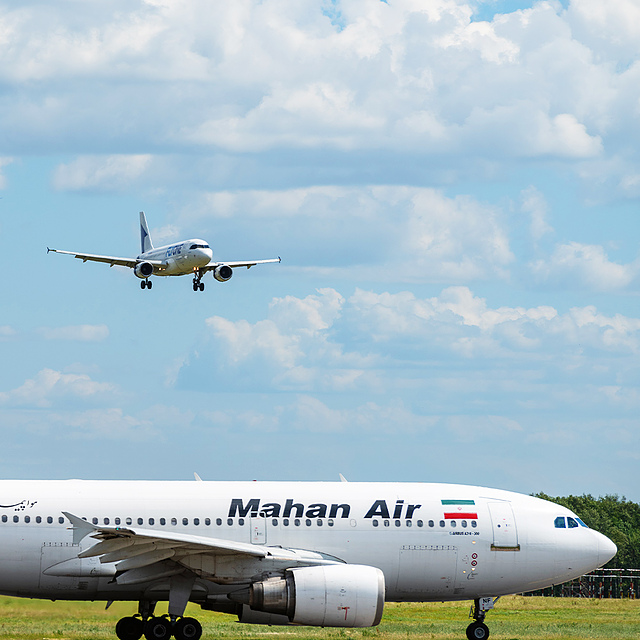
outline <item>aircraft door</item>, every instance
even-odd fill
[[[493,536],[492,550],[519,550],[517,529],[514,514],[510,502],[506,501],[500,502],[489,502],[488,506],[492,522]]]
[[[266,530],[266,518],[263,513],[255,517],[250,517],[251,544],[266,544],[267,539]]]
[[[457,562],[457,547],[450,545],[405,545],[400,548],[397,581],[396,585],[398,594],[410,600],[421,597],[445,596],[453,593]]]

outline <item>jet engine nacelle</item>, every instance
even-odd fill
[[[230,279],[233,273],[232,268],[227,265],[218,265],[213,272],[213,275],[216,280],[220,282],[224,282]]]
[[[134,268],[134,272],[137,277],[141,279],[145,279],[152,275],[154,270],[152,264],[148,262],[141,262],[136,264]]]
[[[253,611],[284,615],[294,624],[327,627],[369,627],[378,625],[383,614],[385,590],[384,575],[380,569],[363,565],[329,565],[288,569],[283,578],[273,578],[251,584],[248,603]]]

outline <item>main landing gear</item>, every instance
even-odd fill
[[[139,640],[144,636],[148,640],[169,640],[172,636],[176,640],[200,640],[202,633],[202,628],[200,624],[195,618],[170,616],[154,616],[155,602],[140,602],[139,613],[135,616],[121,618],[116,625],[116,634],[119,640]]]
[[[145,289],[146,288],[151,289],[152,287],[152,281],[148,280],[142,280],[140,284],[141,284],[141,289]]]
[[[493,604],[494,600],[491,598],[483,598],[481,599],[476,599],[472,607],[470,615],[473,618],[474,622],[469,625],[466,630],[466,635],[469,640],[487,640],[490,634],[489,629],[484,622],[487,609],[493,608]]]
[[[193,291],[204,291],[205,285],[201,281],[203,274],[201,271],[197,271],[194,273],[193,284]]]

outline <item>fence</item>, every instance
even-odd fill
[[[609,598],[626,598],[635,599],[640,596],[640,569],[599,569],[571,581],[536,591],[526,593],[522,595],[556,597]]]

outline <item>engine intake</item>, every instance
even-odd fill
[[[137,277],[141,279],[145,279],[152,275],[154,269],[152,264],[148,262],[140,262],[135,265],[134,269],[134,273]]]
[[[369,627],[378,625],[383,614],[385,590],[384,575],[380,569],[363,565],[331,565],[289,569],[283,578],[273,578],[252,584],[249,591],[249,604],[252,610],[274,614],[285,615],[292,624],[328,627]]]
[[[213,272],[213,274],[215,279],[220,282],[224,282],[228,280],[232,277],[233,272],[232,268],[227,265],[218,265]]]

